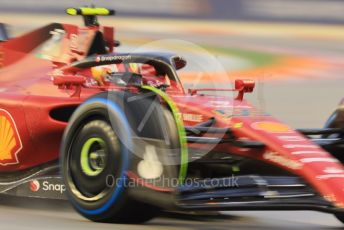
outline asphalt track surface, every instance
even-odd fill
[[[30,230],[47,229],[51,230],[72,229],[78,230],[99,229],[113,229],[124,230],[129,229],[134,230],[155,229],[178,230],[185,230],[196,229],[205,230],[210,229],[214,230],[237,229],[270,229],[291,230],[302,229],[306,230],[335,229],[342,229],[342,225],[331,215],[308,211],[282,212],[228,212],[220,214],[216,213],[209,213],[201,215],[187,214],[173,214],[163,213],[161,217],[156,218],[144,224],[140,225],[107,224],[95,223],[86,220],[73,211],[67,202],[55,201],[33,200],[27,199],[7,198],[1,200],[0,213],[1,229],[12,230]]]
[[[151,221],[144,225],[118,225],[93,223],[86,220],[73,211],[67,202],[62,202],[0,197],[0,229],[9,230],[25,229],[29,230],[46,229],[127,229],[252,229],[279,229],[283,230],[292,229],[341,229],[342,225],[332,215],[309,211],[293,211],[285,212],[281,211],[267,212],[225,212],[221,215],[199,217],[192,215],[165,215]],[[272,81],[259,81],[255,93],[246,97],[253,103],[281,120],[294,127],[321,127],[336,105],[344,95],[344,88],[343,71],[338,71],[338,63],[329,68],[332,76],[325,74],[312,79],[308,78],[291,76],[287,79]],[[309,53],[328,60],[337,60],[343,57],[344,46],[343,37],[337,37],[321,39],[312,39],[312,41],[298,37],[289,36],[288,38],[263,36],[258,38],[246,35],[237,34],[230,37],[221,38],[217,35],[201,34],[194,35],[190,34],[178,34],[173,31],[156,31],[152,33],[148,33],[141,29],[138,33],[129,29],[120,31],[118,36],[128,40],[138,37],[144,37],[148,39],[170,38],[172,33],[174,38],[181,38],[195,43],[199,42],[224,46],[245,45],[258,47],[263,50],[282,49],[288,54],[297,53]],[[11,14],[6,20],[14,17],[17,25],[24,30],[28,28],[28,21],[35,25],[34,21],[40,20],[33,17],[21,19]]]

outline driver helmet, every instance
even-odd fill
[[[106,85],[107,79],[107,75],[108,77],[111,73],[122,72],[130,72],[140,74],[141,70],[140,64],[135,63],[131,63],[129,64],[112,64],[108,65],[96,66],[91,68],[91,74],[94,80],[101,86]]]

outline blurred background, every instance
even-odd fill
[[[0,0],[0,21],[7,23],[13,36],[51,22],[82,23],[79,17],[68,16],[64,14],[64,8],[89,5],[94,4],[115,9],[117,13],[117,17],[101,17],[100,22],[104,25],[113,25],[116,29],[116,38],[124,44],[119,50],[151,49],[154,47],[179,53],[188,58],[189,66],[182,74],[182,81],[189,86],[196,87],[202,85],[221,86],[236,78],[252,78],[257,80],[257,87],[254,94],[249,96],[250,100],[262,109],[294,127],[320,127],[335,108],[340,99],[344,96],[344,83],[342,75],[344,67],[344,1],[340,0],[189,0],[118,0],[114,1],[102,0],[93,1],[85,0],[44,0]]]
[[[116,39],[121,41],[122,45],[117,51],[156,49],[168,50],[185,55],[190,65],[181,74],[182,81],[189,87],[212,86],[230,87],[231,81],[237,78],[251,78],[256,80],[256,91],[251,95],[247,95],[247,99],[263,110],[295,128],[321,127],[340,101],[344,96],[344,0],[117,0],[113,1],[107,0],[88,1],[84,0],[0,0],[0,21],[8,24],[12,36],[17,36],[27,31],[52,22],[61,22],[82,25],[81,17],[68,16],[64,14],[65,8],[83,6],[94,4],[115,9],[118,15],[114,17],[103,17],[99,18],[101,25],[116,26]],[[277,226],[282,229],[324,229],[328,226],[338,226],[338,222],[331,216],[324,214],[295,213],[286,215],[276,212],[269,214],[263,213],[256,214],[261,221],[255,222],[251,220],[247,222],[232,220],[232,226],[252,228],[273,229]],[[178,229],[185,225],[191,228],[207,229],[210,225],[183,223],[177,222]],[[216,225],[220,229],[227,229],[226,225]],[[309,221],[321,225],[310,226]],[[284,218],[290,219],[299,224],[291,223]],[[52,220],[51,226],[56,225],[56,220]],[[279,221],[270,221],[276,217]],[[164,222],[162,226],[170,225]]]

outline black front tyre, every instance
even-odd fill
[[[62,175],[66,186],[66,192],[69,200],[75,209],[81,214],[92,221],[101,222],[130,223],[139,223],[147,221],[155,217],[159,209],[151,204],[147,204],[130,196],[129,190],[127,172],[137,170],[137,157],[133,153],[133,138],[138,137],[153,139],[164,139],[164,133],[161,128],[165,126],[171,149],[179,146],[178,137],[174,120],[170,112],[152,99],[144,96],[139,100],[135,99],[140,96],[124,92],[111,94],[104,93],[91,98],[78,107],[71,118],[63,136],[60,159]],[[158,112],[151,113],[143,128],[136,132],[141,120],[154,102]],[[164,166],[164,172],[174,172],[174,166]],[[135,100],[129,101],[133,96]]]
[[[125,175],[121,175],[124,165],[128,159],[122,159],[126,157],[121,155],[121,146],[117,136],[108,122],[104,120],[96,120],[86,122],[75,137],[70,149],[70,154],[64,169],[67,174],[66,181],[71,193],[70,197],[79,212],[86,217],[94,221],[106,222],[129,223],[139,223],[147,221],[153,218],[156,214],[156,208],[143,203],[133,201],[124,193],[126,180]],[[104,209],[107,205],[109,209],[105,213],[98,215],[93,214],[98,210]],[[112,204],[115,199],[119,201],[115,206]],[[123,193],[116,197],[113,195]]]

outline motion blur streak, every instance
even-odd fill
[[[257,90],[247,98],[264,110],[295,127],[320,127],[336,106],[343,95],[344,43],[344,15],[344,2],[339,0],[282,0],[191,0],[187,1],[175,0],[156,1],[152,0],[119,0],[115,1],[99,0],[95,2],[100,6],[115,8],[118,12],[119,18],[100,18],[103,24],[115,25],[118,31],[118,38],[123,45],[120,50],[133,49],[154,40],[175,38],[190,41],[203,47],[216,56],[226,69],[230,77],[247,76],[258,79]],[[86,221],[72,210],[67,203],[60,202],[0,198],[0,220],[2,229],[76,229],[214,229],[304,229],[340,229],[341,224],[331,215],[313,212],[234,212],[218,221],[200,218],[190,215],[181,220],[158,218],[147,224],[134,226],[99,224]],[[32,0],[24,1],[2,0],[0,4],[0,21],[13,25],[10,31],[16,35],[33,28],[54,21],[73,23],[81,23],[79,18],[66,17],[54,14],[67,7],[80,6],[92,3],[91,1],[77,0],[72,1]],[[195,69],[189,69],[184,75],[184,80],[191,85],[193,76],[197,73]],[[204,87],[209,80],[209,76],[200,83]],[[178,47],[173,47],[174,51],[179,52]],[[220,73],[213,76],[221,77]],[[136,18],[144,15],[146,18]],[[217,21],[213,19],[220,19],[224,21]]]

